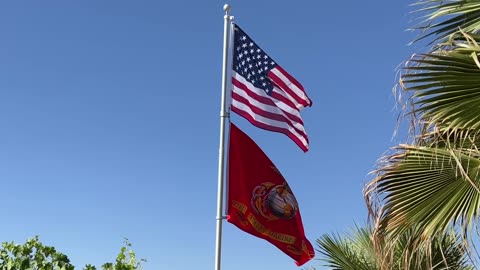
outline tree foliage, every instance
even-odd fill
[[[356,227],[349,233],[341,235],[337,234],[330,235],[326,234],[321,237],[317,240],[318,252],[322,255],[321,260],[328,269],[355,270],[378,270],[382,269],[397,270],[409,269],[422,270],[438,270],[442,269],[459,270],[470,270],[474,269],[468,258],[460,239],[453,232],[438,234],[432,238],[433,242],[431,245],[418,246],[412,245],[412,240],[417,237],[415,229],[404,231],[401,236],[395,239],[382,238],[382,242],[374,242],[373,239],[374,230],[369,226],[365,227]],[[385,248],[391,248],[391,251]]]
[[[38,235],[36,237],[29,239],[23,244],[17,244],[13,242],[3,242],[0,251],[0,270],[71,270],[75,269],[66,255],[56,250],[55,247],[43,245],[39,240]],[[126,239],[114,263],[107,262],[101,266],[101,270],[141,270],[141,263],[145,261],[144,259],[137,260],[135,253],[131,248],[131,243]],[[97,270],[95,266],[88,264],[82,269],[87,270]]]
[[[396,92],[402,100],[403,115],[410,119],[410,142],[394,146],[390,152],[379,160],[374,179],[365,186],[364,195],[369,210],[372,232],[361,230],[352,235],[340,236],[323,236],[318,243],[329,268],[334,269],[471,269],[480,259],[474,247],[478,240],[478,229],[480,214],[480,0],[420,0],[414,4],[416,8],[417,24],[413,29],[419,34],[414,42],[427,41],[426,52],[415,53],[404,65]],[[358,249],[359,243],[368,243]],[[372,265],[372,253],[375,259]]]
[[[480,0],[421,0],[416,4],[419,23],[415,29],[420,31],[418,40],[430,40],[432,46],[426,52],[413,55],[405,64],[399,83],[401,96],[407,97],[403,105],[403,114],[410,118],[412,142],[399,145],[393,148],[390,153],[381,158],[375,171],[376,177],[366,185],[364,193],[375,230],[372,236],[375,243],[380,243],[384,239],[390,239],[392,248],[395,241],[414,227],[417,236],[410,239],[410,244],[416,249],[432,250],[436,237],[442,234],[453,233],[461,238],[460,243],[473,261],[475,261],[474,239],[480,211],[480,38]],[[384,251],[394,249],[385,247]]]

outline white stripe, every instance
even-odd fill
[[[289,116],[282,111],[282,110],[277,107],[262,103],[255,99],[249,96],[246,91],[233,85],[233,92],[246,99],[251,105],[260,109],[263,111],[271,113],[282,116],[291,121],[291,125],[292,125],[298,129],[306,134],[306,132],[304,126],[300,123],[288,117]],[[272,121],[279,121],[277,120],[273,120],[272,118]],[[263,90],[260,91],[265,93]],[[290,126],[290,123],[286,123],[289,124]]]
[[[272,97],[271,98],[275,103],[278,107],[282,108],[282,110],[298,117],[301,118],[300,111],[300,110],[304,108],[304,106],[296,101],[287,93],[281,89],[275,86],[274,86],[272,91],[273,91],[278,94],[291,101],[297,106],[296,108],[292,108],[292,107],[279,100]]]
[[[253,90],[251,91],[261,96],[269,99],[272,100],[279,109],[285,112],[295,116],[300,119],[302,119],[299,110],[291,107],[286,104],[285,103],[270,96],[262,89],[257,88],[242,76],[234,71],[232,71],[233,73],[233,77],[237,80],[243,84],[247,86],[247,88]],[[280,89],[274,87],[274,91],[278,92]],[[298,103],[293,100],[291,100],[295,103]]]
[[[274,74],[281,80],[301,99],[310,104],[310,101],[306,94],[303,90],[299,88],[292,82],[280,71],[276,68],[275,68],[270,71]],[[301,106],[303,109],[303,105],[299,104],[297,105]]]
[[[236,108],[247,113],[248,114],[256,121],[264,124],[269,126],[281,128],[286,129],[293,135],[299,139],[302,143],[302,144],[308,148],[308,143],[306,142],[306,138],[298,133],[294,128],[287,123],[286,122],[273,120],[269,118],[266,118],[253,112],[248,106],[243,103],[239,102],[234,99],[233,99],[231,105]]]

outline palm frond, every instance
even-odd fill
[[[428,0],[424,1],[420,1],[414,4],[421,7],[415,11],[425,15],[419,18],[423,19],[420,24],[412,29],[423,31],[414,42],[429,37],[433,37],[433,42],[446,41],[450,36],[454,36],[459,33],[460,29],[468,33],[476,34],[480,29],[480,1],[476,0],[452,0],[448,1],[442,0]]]
[[[324,266],[329,269],[356,270],[374,270],[378,269],[387,270],[401,270],[406,269],[427,270],[436,269],[434,270],[447,269],[467,270],[474,269],[467,256],[465,250],[460,243],[460,239],[453,230],[449,230],[445,233],[439,234],[432,236],[430,242],[424,242],[420,245],[415,245],[418,233],[415,229],[410,228],[399,235],[392,238],[384,237],[380,247],[379,253],[375,253],[374,233],[370,226],[363,228],[357,226],[349,233],[342,235],[335,234],[331,235],[324,235],[317,240],[318,252],[324,256],[320,259],[325,262]]]
[[[472,269],[471,265],[465,263],[465,253],[470,254],[471,235],[478,222],[480,207],[480,95],[480,43],[480,0],[424,0],[416,3],[420,22],[415,29],[423,31],[416,41],[426,39],[436,44],[429,52],[412,56],[406,64],[399,83],[408,100],[403,106],[406,115],[411,117],[411,130],[414,140],[412,145],[398,145],[377,164],[376,178],[366,185],[364,192],[370,215],[374,223],[373,240],[377,256],[391,257],[390,265],[385,269]],[[463,262],[458,268],[450,266],[453,261]]]
[[[406,145],[399,145],[394,154],[386,157],[386,161],[378,170],[378,177],[372,181],[367,189],[366,196],[379,196],[384,206],[382,215],[379,219],[378,228],[397,234],[414,226],[420,228],[422,239],[427,239],[432,235],[446,230],[451,224],[461,226],[465,234],[469,232],[473,223],[478,217],[480,205],[480,153],[468,149],[464,150],[460,149],[454,150],[446,148]]]
[[[412,57],[405,68],[405,72],[402,76],[400,83],[405,91],[412,93],[410,101],[413,105],[410,113],[418,123],[427,123],[430,127],[436,125],[451,131],[460,130],[480,130],[480,63],[477,56],[480,52],[480,46],[469,36],[465,34],[466,41],[456,40],[452,42],[449,50],[440,50],[425,54],[417,54]]]
[[[345,236],[341,236],[336,234],[330,235],[326,234],[320,237],[316,242],[318,247],[318,252],[323,255],[320,260],[324,262],[324,265],[330,269],[355,270],[373,270],[378,269],[375,265],[375,259],[374,255],[373,244],[370,239],[370,235],[368,231],[364,229],[359,229],[353,234],[348,234]]]

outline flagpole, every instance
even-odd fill
[[[229,36],[228,36],[231,17],[229,16],[230,6],[231,5],[225,4],[223,8],[225,12],[224,19],[224,34],[223,55],[222,78],[221,110],[220,115],[220,134],[219,151],[218,174],[217,206],[216,225],[216,240],[215,263],[215,270],[220,270],[221,266],[221,251],[222,229],[222,222],[224,218],[223,213],[223,199],[225,168],[225,131],[227,118],[229,117],[227,109],[226,98],[227,100],[227,78],[228,52]]]

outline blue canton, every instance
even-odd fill
[[[247,34],[236,25],[234,25],[234,45],[233,66],[233,70],[239,74],[256,87],[265,90],[268,95],[270,95],[273,89],[273,85],[267,75],[269,71],[277,66],[277,65],[264,51],[259,48]]]

